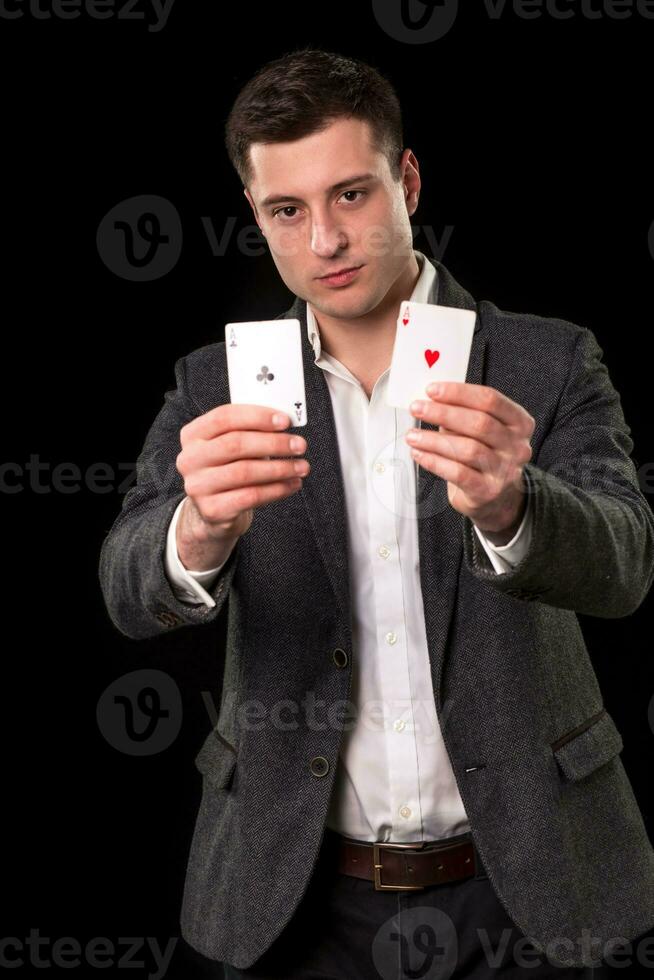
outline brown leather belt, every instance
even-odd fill
[[[336,856],[338,872],[373,881],[376,890],[417,890],[432,885],[462,880],[475,875],[478,870],[476,853],[470,834],[459,836],[453,841],[444,840],[409,843],[389,843],[360,841],[333,833],[336,840]]]

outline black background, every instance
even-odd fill
[[[652,459],[650,424],[652,247],[651,66],[654,19],[588,19],[572,1],[573,19],[523,19],[508,5],[499,19],[489,17],[482,3],[465,2],[449,34],[430,44],[402,44],[380,29],[370,3],[218,5],[176,1],[162,31],[148,31],[149,6],[134,7],[147,19],[39,18],[24,4],[20,19],[0,18],[3,135],[4,459],[24,468],[34,454],[46,467],[39,493],[25,476],[17,493],[4,492],[5,623],[3,732],[5,783],[3,881],[9,903],[1,934],[26,938],[31,928],[50,938],[157,937],[162,946],[178,933],[184,869],[200,792],[200,777],[191,762],[211,724],[201,692],[219,700],[224,625],[136,642],[121,637],[106,615],[96,573],[100,546],[122,503],[117,481],[108,493],[55,490],[51,477],[56,464],[132,466],[166,390],[174,387],[173,364],[179,356],[222,337],[228,320],[275,316],[292,302],[266,250],[257,258],[238,251],[235,235],[254,220],[223,147],[223,123],[239,89],[262,63],[307,43],[367,60],[393,81],[404,108],[405,140],[419,160],[423,191],[411,223],[453,233],[440,259],[476,299],[490,299],[503,309],[563,317],[594,330],[632,431],[638,467]],[[618,620],[580,619],[608,708],[624,737],[623,759],[651,836],[654,830],[651,776],[653,735],[647,712],[654,692],[650,597],[633,616]],[[179,686],[184,714],[178,738],[160,753],[139,758],[117,751],[100,732],[95,712],[104,688],[120,676],[141,668],[163,669]],[[159,195],[175,205],[184,230],[180,259],[168,274],[151,282],[132,282],[108,269],[95,245],[99,222],[117,203],[142,194]],[[213,255],[202,218],[221,233],[230,217],[236,228],[223,256]],[[168,977],[199,976],[183,956],[181,938]],[[82,964],[72,976],[100,972]],[[421,232],[415,246],[432,254]]]

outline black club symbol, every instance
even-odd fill
[[[274,380],[274,374],[270,373],[267,366],[263,365],[261,369],[261,373],[257,375],[257,380],[259,381],[263,380],[265,384],[266,382]]]

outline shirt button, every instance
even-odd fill
[[[332,654],[333,660],[337,667],[342,668],[346,667],[348,663],[348,654],[341,648],[335,648]]]
[[[387,643],[391,645],[395,644],[397,641],[397,637],[395,633],[395,632],[390,631],[392,632],[387,633],[385,638],[386,638]]]
[[[400,732],[404,729],[406,725],[405,721],[401,719],[394,720],[393,726],[396,731]]]
[[[390,549],[387,546],[383,545],[378,549],[378,554],[383,558],[388,558],[391,553]]]
[[[374,467],[375,471],[380,474],[384,472],[385,471],[385,467],[383,463],[381,462],[377,462]]]
[[[401,807],[399,811],[400,815],[404,818],[409,818],[411,815],[411,809],[407,806],[405,805]]]

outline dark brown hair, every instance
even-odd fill
[[[249,186],[254,176],[249,153],[250,144],[293,141],[326,129],[336,118],[351,117],[367,121],[371,127],[373,147],[387,157],[393,180],[399,180],[403,141],[401,110],[398,97],[391,83],[373,67],[359,60],[308,46],[284,55],[260,68],[239,93],[226,121],[225,144],[229,158],[245,187]]]

